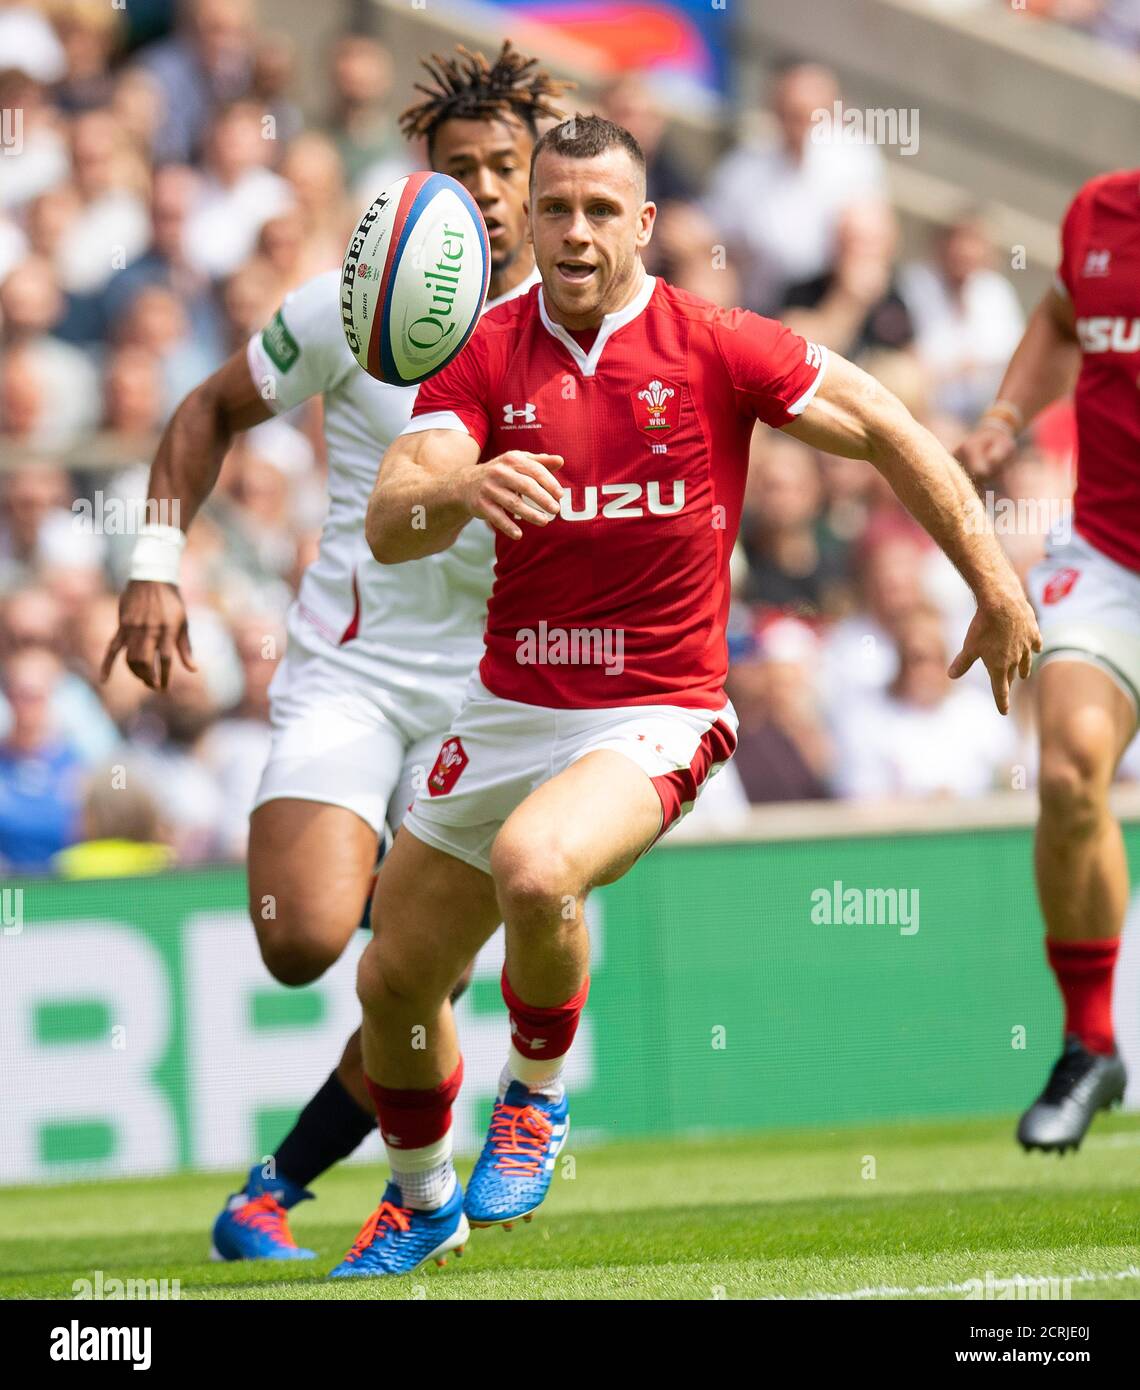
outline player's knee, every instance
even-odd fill
[[[377,944],[374,940],[362,954],[358,962],[356,976],[356,990],[359,1001],[366,1012],[382,1009],[388,1000],[389,986],[388,973],[385,969]]]
[[[558,843],[554,839],[501,834],[492,851],[492,870],[499,902],[506,921],[515,926],[555,924],[560,921],[576,919],[580,889],[572,866]]]
[[[1076,835],[1086,832],[1095,826],[1105,809],[1113,762],[1113,732],[1110,724],[1092,715],[1070,721],[1061,738],[1046,739],[1042,752],[1040,779],[1040,798],[1043,817],[1055,824],[1066,833]]]
[[[303,940],[281,940],[274,937],[261,940],[261,954],[266,967],[278,982],[289,987],[299,987],[312,983],[321,977],[337,960],[339,952],[327,948],[321,943]]]
[[[339,957],[351,929],[322,931],[312,919],[303,922],[290,913],[267,916],[263,913],[261,901],[251,903],[251,915],[257,934],[262,959],[270,973],[280,983],[294,988],[314,982],[331,967]]]
[[[387,950],[375,939],[361,956],[357,970],[357,995],[363,1009],[368,1012],[383,1012],[410,1005],[427,1005],[433,991],[425,972],[417,969],[402,953]]]

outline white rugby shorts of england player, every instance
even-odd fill
[[[1134,712],[1140,715],[1140,575],[1109,558],[1075,532],[1069,540],[1049,540],[1047,557],[1030,571],[1028,588],[1042,634],[1043,648],[1035,662],[1058,659],[1086,661],[1105,671],[1132,701]]]
[[[441,701],[437,694],[420,702],[405,695],[385,701],[381,689],[360,671],[347,669],[329,656],[292,642],[270,685],[271,747],[253,808],[275,799],[296,799],[339,806],[354,812],[382,837],[386,824],[395,831],[419,787],[423,786],[459,700]],[[404,718],[395,706],[402,703]]]
[[[661,801],[662,819],[657,839],[691,810],[705,781],[731,757],[736,745],[737,717],[730,703],[714,711],[659,705],[572,709],[537,706],[496,697],[474,676],[466,699],[404,823],[418,839],[489,874],[491,846],[504,821],[529,794],[591,752],[607,749],[622,753],[650,777]]]

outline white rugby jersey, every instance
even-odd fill
[[[271,323],[249,340],[247,358],[253,379],[272,410],[283,413],[315,395],[324,396],[324,431],[327,445],[329,506],[316,559],[306,571],[290,615],[289,632],[329,657],[367,675],[380,676],[380,667],[397,668],[404,684],[409,676],[465,680],[480,659],[494,554],[493,531],[479,519],[471,521],[447,551],[395,566],[382,566],[372,558],[364,536],[364,517],[384,450],[409,421],[417,388],[386,385],[367,375],[356,362],[345,340],[341,319],[339,271],[330,271],[314,278],[287,296]],[[487,304],[488,309],[526,292],[539,278],[536,270],[514,290]]]

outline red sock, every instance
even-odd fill
[[[462,1056],[455,1070],[445,1081],[430,1089],[394,1089],[379,1085],[366,1076],[366,1084],[376,1109],[382,1138],[389,1147],[405,1150],[417,1149],[436,1142],[446,1134],[452,1123],[451,1109],[461,1087],[463,1072]]]
[[[533,1061],[559,1058],[569,1051],[578,1027],[580,1016],[589,992],[588,977],[578,992],[563,1004],[552,1007],[540,1007],[528,1004],[520,999],[511,986],[504,967],[501,979],[502,993],[510,1014],[512,1041],[519,1053]]]
[[[1112,991],[1114,970],[1119,948],[1119,938],[1077,941],[1058,941],[1046,937],[1046,949],[1049,963],[1057,980],[1065,1005],[1064,1034],[1076,1036],[1088,1051],[1104,1055],[1115,1050],[1112,1019]]]

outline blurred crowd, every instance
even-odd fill
[[[1140,54],[1140,0],[1025,0],[1024,8],[1029,13],[1087,33],[1116,48]]]
[[[269,320],[285,292],[338,262],[359,210],[385,184],[425,159],[399,137],[395,117],[411,94],[381,43],[346,33],[327,53],[324,118],[301,120],[294,40],[268,28],[250,0],[184,0],[171,15],[161,0],[125,12],[98,0],[0,1],[0,111],[20,113],[0,158],[0,855],[11,871],[90,872],[83,845],[147,847],[147,865],[241,858],[250,804],[268,744],[267,688],[283,646],[283,615],[318,544],[326,499],[319,401],[243,435],[225,461],[214,497],[191,529],[182,580],[197,673],[176,666],[168,693],[152,694],[119,663],[99,679],[133,540],[126,518],[145,495],[148,464],[165,421],[182,396]],[[716,793],[719,805],[835,797],[971,795],[1033,785],[1031,700],[1020,698],[1009,721],[997,716],[980,672],[952,684],[944,673],[972,613],[966,586],[900,508],[870,465],[827,456],[760,427],[754,441],[744,524],[734,563],[730,693],[741,716],[740,752]],[[831,72],[804,65],[782,73],[770,95],[770,136],[740,145],[699,176],[675,156],[652,91],[633,74],[603,92],[597,107],[635,132],[647,152],[650,195],[661,207],[649,268],[712,300],[768,313],[869,368],[950,448],[990,399],[1024,322],[979,213],[968,209],[917,258],[904,259],[877,149],[812,140],[812,114],[840,97]],[[1071,489],[1073,418],[1067,405],[1046,413],[1002,484],[1004,498],[1066,501]],[[1042,530],[1018,525],[1005,540],[1022,574],[1042,551]]]
[[[926,0],[932,9],[950,13],[966,13],[1001,8],[1007,13],[1030,16],[1083,32],[1111,47],[1126,53],[1140,53],[1140,0]]]

